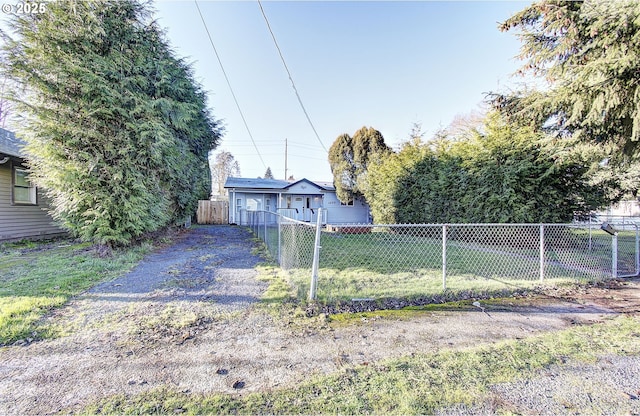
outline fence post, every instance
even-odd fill
[[[264,240],[266,245],[269,246],[269,244],[267,234],[267,211],[263,211],[264,227]]]
[[[618,260],[618,237],[617,232],[613,234],[612,239],[612,276],[614,279],[617,278],[618,272],[617,268]]]
[[[638,235],[638,223],[634,223],[633,225],[635,225],[636,229],[636,276],[640,274],[640,239]]]
[[[316,293],[318,276],[319,260],[320,243],[321,231],[321,217],[322,209],[318,208],[318,214],[316,224],[316,232],[315,239],[313,260],[311,281],[309,295],[309,300],[312,301],[316,299]]]
[[[277,227],[278,233],[278,245],[277,258],[278,263],[282,268],[282,261],[281,240],[281,233],[282,217],[280,214],[276,214]]]
[[[447,264],[447,225],[443,223],[442,228],[442,279],[443,291],[446,291],[446,286]]]
[[[539,268],[539,280],[542,281],[544,280],[545,264],[545,260],[544,237],[544,225],[540,223],[539,230],[539,255],[540,259]]]

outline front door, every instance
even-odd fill
[[[295,219],[302,221],[304,221],[304,210],[305,204],[304,197],[300,195],[292,195],[291,208],[295,210]]]
[[[314,213],[318,211],[314,206],[313,196],[299,195],[292,195],[291,200],[291,208],[295,210],[296,220],[311,222],[314,218]]]

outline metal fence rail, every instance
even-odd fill
[[[466,291],[500,290],[510,286],[524,287],[580,280],[591,280],[638,275],[640,271],[638,226],[629,223],[616,225],[614,235],[604,232],[598,224],[412,224],[387,225],[353,224],[328,226],[315,236],[318,225],[294,220],[271,212],[249,211],[247,215],[248,223],[255,234],[264,241],[270,253],[284,270],[288,270],[291,282],[297,287],[299,296],[309,293],[310,297],[329,302],[358,298],[409,297],[422,297],[446,291]]]

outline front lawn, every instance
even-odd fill
[[[446,270],[443,278],[443,252],[441,226],[429,226],[390,230],[373,228],[372,232],[359,234],[322,233],[317,290],[318,302],[329,304],[356,299],[410,298],[427,298],[447,292],[458,293],[490,294],[512,289],[534,289],[541,286],[553,286],[611,278],[611,237],[595,231],[593,237],[581,230],[563,226],[546,226],[544,249],[543,280],[540,279],[540,248],[538,228],[530,226],[473,228],[451,225],[451,232],[446,245]],[[283,258],[283,267],[288,269],[290,282],[297,290],[297,296],[304,300],[308,294],[311,276],[311,255],[314,241],[300,243],[301,239],[288,238],[281,252],[292,258]],[[630,250],[633,258],[634,245],[619,244],[619,253],[627,257]],[[297,233],[309,239],[313,237],[311,232]],[[304,257],[304,262],[294,261]]]
[[[65,304],[73,297],[100,282],[115,278],[133,267],[151,247],[148,243],[129,249],[115,250],[112,257],[100,258],[87,244],[67,239],[59,239],[45,242],[23,242],[0,245],[0,345],[8,345],[20,340],[38,339],[53,336],[50,330],[39,323],[42,317],[49,311]]]

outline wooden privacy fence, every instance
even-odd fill
[[[198,201],[197,220],[197,224],[228,224],[228,201],[221,201],[202,200]]]

